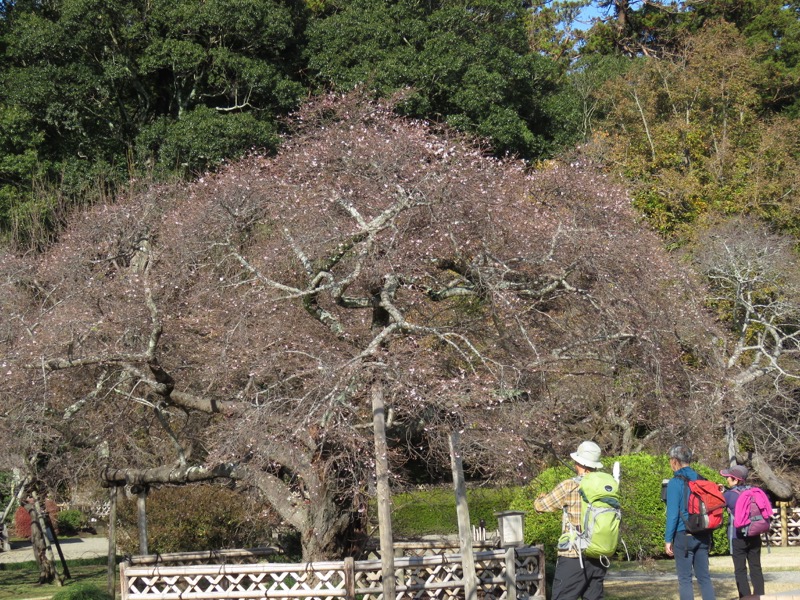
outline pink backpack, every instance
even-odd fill
[[[769,526],[773,511],[770,501],[765,492],[760,487],[748,487],[741,491],[736,501],[734,511],[734,527],[741,530],[743,536],[748,536],[760,535],[769,531]]]

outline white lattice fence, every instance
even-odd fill
[[[123,600],[234,599],[261,598],[310,598],[329,600],[339,598],[371,600],[382,600],[381,564],[379,560],[355,561],[350,559],[340,562],[324,562],[301,564],[272,564],[238,565],[227,564],[178,566],[133,566],[125,562],[119,567]],[[519,599],[544,598],[544,561],[541,549],[537,547],[525,547],[509,550],[495,549],[475,553],[475,563],[479,581],[479,593],[484,600],[505,600],[514,596]],[[396,593],[399,600],[424,598],[445,600],[464,596],[460,554],[443,554],[418,557],[403,557],[395,559]],[[507,593],[513,585],[513,594]]]

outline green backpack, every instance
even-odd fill
[[[580,531],[570,525],[570,531],[562,536],[559,547],[572,546],[577,550],[582,561],[583,556],[600,559],[603,564],[608,565],[611,556],[615,555],[620,539],[621,512],[619,500],[619,484],[611,474],[597,471],[588,473],[581,478],[579,485],[579,491],[581,498],[581,520]]]

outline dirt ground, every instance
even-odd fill
[[[614,565],[606,580],[606,587],[607,596],[615,600],[678,600],[677,578],[674,571],[674,562],[664,560],[641,565],[635,563]],[[765,577],[765,600],[770,596],[781,600],[800,599],[800,547],[778,548],[762,549],[762,567]],[[710,564],[712,579],[718,600],[738,599],[733,573],[732,561],[729,556],[711,557]],[[700,596],[696,587],[696,597]]]

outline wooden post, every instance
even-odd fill
[[[355,600],[355,570],[353,557],[344,557],[345,598],[348,600]]]
[[[126,567],[127,561],[123,560],[120,565],[120,577],[121,585],[120,596],[122,600],[128,600],[128,589],[126,571]]]
[[[505,580],[507,592],[506,597],[507,600],[517,600],[516,573],[516,551],[514,547],[510,547],[506,549],[505,560]]]
[[[107,529],[108,537],[107,583],[107,592],[110,597],[115,597],[116,552],[116,518],[118,486],[111,486],[110,491],[110,505],[108,517],[108,525]]]
[[[139,555],[148,555],[147,523],[146,510],[147,485],[142,485],[136,487],[137,499],[138,523],[139,547]]]
[[[372,390],[372,397],[374,440],[375,447],[379,534],[381,555],[383,595],[384,600],[396,600],[396,582],[394,568],[393,535],[391,517],[390,490],[389,484],[388,453],[385,430],[385,408],[382,389],[379,383],[374,383]]]
[[[788,502],[779,502],[780,510],[780,521],[781,543],[781,547],[788,547],[789,543],[788,536]]]
[[[456,431],[452,431],[449,438],[451,462],[455,492],[460,545],[465,591],[465,600],[477,600],[477,578],[475,568],[468,506],[466,496],[466,488],[463,473],[463,465],[460,453],[460,434]]]

